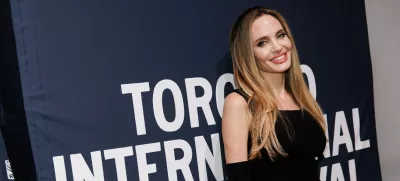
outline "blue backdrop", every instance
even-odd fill
[[[67,181],[186,180],[223,180],[223,151],[220,130],[221,113],[224,96],[233,90],[231,63],[228,41],[229,30],[237,16],[247,8],[256,5],[262,5],[276,9],[285,16],[294,34],[303,68],[311,90],[323,108],[328,125],[329,142],[320,169],[321,180],[381,181],[376,135],[372,86],[372,75],[364,4],[364,0],[315,0],[297,1],[293,0],[209,1],[188,1],[68,0],[48,1],[18,0],[11,3],[25,106],[38,177],[42,181]]]

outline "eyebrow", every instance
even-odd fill
[[[263,39],[269,39],[268,36],[263,36],[259,38],[254,42],[256,43]],[[281,29],[276,32],[276,35],[282,32],[286,32],[285,31],[283,28]]]

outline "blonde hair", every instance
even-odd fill
[[[285,72],[285,86],[286,90],[291,96],[300,109],[309,112],[313,118],[317,121],[325,132],[326,127],[322,111],[316,100],[312,96],[304,80],[300,66],[300,62],[294,40],[287,23],[281,14],[274,10],[258,6],[249,9],[238,18],[232,28],[230,34],[230,48],[233,65],[233,69],[235,84],[249,96],[248,104],[251,115],[251,120],[249,123],[249,130],[251,138],[251,149],[249,155],[249,159],[253,159],[261,156],[261,149],[266,148],[269,158],[274,161],[278,155],[287,156],[287,153],[283,149],[277,138],[275,131],[275,124],[278,116],[281,116],[278,108],[277,101],[268,84],[261,76],[254,55],[251,40],[250,41],[251,33],[250,28],[254,21],[258,18],[264,15],[270,15],[276,18],[282,25],[286,33],[292,44],[291,55],[292,66]]]

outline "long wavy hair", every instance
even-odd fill
[[[311,94],[304,80],[300,66],[298,54],[292,34],[287,23],[282,15],[274,10],[258,6],[249,9],[242,14],[236,21],[233,26],[230,33],[230,48],[233,65],[233,71],[236,86],[249,96],[248,105],[251,115],[251,120],[249,123],[249,130],[252,142],[249,154],[249,159],[253,159],[261,156],[261,149],[266,148],[268,155],[273,162],[278,155],[287,156],[287,154],[279,142],[275,130],[275,124],[278,116],[282,116],[279,111],[277,101],[268,83],[262,78],[254,56],[253,47],[251,41],[251,26],[256,19],[264,15],[270,15],[274,17],[280,22],[292,44],[291,55],[292,66],[285,72],[285,77],[284,82],[286,91],[290,94],[295,102],[301,110],[309,112],[312,117],[317,121],[324,131],[326,130],[325,122],[321,108]]]

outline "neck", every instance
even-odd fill
[[[285,96],[285,83],[284,85],[285,79],[285,73],[270,73],[264,72],[263,71],[262,76],[269,84],[272,89],[272,90],[275,95],[276,96],[280,96],[278,97],[284,98]]]

